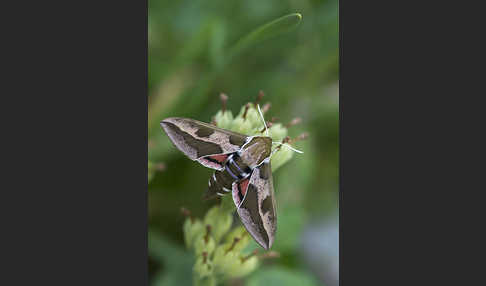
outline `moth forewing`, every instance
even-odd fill
[[[217,157],[221,155],[227,155],[239,151],[243,145],[247,142],[247,136],[220,128],[210,124],[191,119],[174,117],[165,119],[161,121],[161,125],[173,144],[181,151],[192,160],[198,161],[203,165],[210,168],[218,170],[224,169],[222,157]]]
[[[276,227],[276,215],[274,190],[270,163],[267,158],[260,166],[254,169],[248,183],[233,183],[233,198],[237,207],[237,211],[244,226],[251,235],[261,246],[267,250],[272,246],[275,237]],[[236,192],[241,192],[243,187],[246,187],[245,194],[241,202]]]

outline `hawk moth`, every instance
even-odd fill
[[[246,229],[258,244],[267,250],[271,247],[274,241],[276,230],[276,207],[270,160],[272,153],[272,139],[267,136],[248,136],[224,129],[196,120],[185,118],[172,117],[161,121],[162,128],[176,147],[192,160],[197,161],[204,166],[215,170],[210,178],[205,196],[207,199],[231,194],[239,216]]]

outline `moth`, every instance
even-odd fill
[[[215,170],[210,179],[205,198],[209,199],[231,193],[238,214],[244,226],[257,243],[267,250],[272,246],[276,232],[276,206],[270,160],[272,153],[272,139],[267,136],[248,136],[220,128],[210,124],[191,119],[174,117],[161,120],[161,126],[175,146],[192,160],[196,161],[204,166]]]

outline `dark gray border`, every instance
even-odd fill
[[[2,133],[3,141],[13,143],[2,156],[2,165],[7,166],[2,177],[2,218],[9,223],[2,223],[2,263],[5,267],[0,278],[0,285],[148,285],[147,224],[147,0],[135,1],[90,1],[63,3],[21,3],[17,10],[5,9],[13,19],[7,20],[10,37],[5,33],[2,42],[12,50],[4,54],[12,62],[7,74],[1,86],[11,85],[9,91],[3,91],[2,107],[14,112],[2,120],[14,133]],[[14,157],[10,163],[6,155]],[[7,98],[17,102],[6,102]]]

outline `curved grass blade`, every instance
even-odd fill
[[[228,56],[229,62],[235,55],[239,54],[250,47],[255,45],[265,40],[279,35],[287,32],[291,31],[298,26],[302,19],[302,15],[299,13],[291,13],[293,14],[286,15],[261,26],[251,32],[239,40],[230,50]]]

